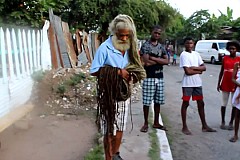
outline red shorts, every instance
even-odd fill
[[[193,101],[198,100],[203,100],[203,98],[202,87],[182,87],[182,91],[183,95],[182,97],[183,101],[189,101],[192,95],[192,99]]]

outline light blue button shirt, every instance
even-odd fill
[[[94,73],[98,71],[99,69],[105,65],[109,65],[113,67],[117,67],[122,69],[126,67],[127,66],[129,62],[129,58],[127,50],[124,55],[124,57],[121,52],[117,50],[113,47],[111,35],[106,41],[101,44],[97,50],[95,55],[90,69],[90,73]]]

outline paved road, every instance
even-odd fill
[[[181,129],[182,126],[180,113],[181,103],[181,82],[183,74],[183,70],[177,66],[165,66],[164,70],[165,78],[165,82],[166,104],[162,108],[163,118],[170,131],[168,131],[168,135],[174,160],[236,160],[240,159],[240,141],[235,143],[231,143],[228,141],[233,134],[233,131],[222,130],[219,128],[220,122],[220,117],[221,95],[216,89],[218,79],[218,75],[220,70],[221,65],[206,64],[207,70],[202,76],[203,82],[203,88],[206,112],[206,118],[209,125],[214,128],[219,132],[215,133],[203,133],[201,130],[201,125],[196,106],[196,102],[190,102],[190,106],[188,110],[188,115],[187,120],[189,127],[193,134],[192,136],[187,136],[182,134]],[[227,107],[226,120],[227,124],[229,121],[231,108],[230,103]]]

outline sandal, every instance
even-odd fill
[[[202,132],[218,132],[216,130],[209,127],[207,128],[202,129]]]
[[[230,127],[228,127],[224,124],[220,125],[220,128],[224,130],[226,130]]]
[[[229,139],[229,141],[234,143],[235,142],[239,139],[238,138],[232,137],[233,138]]]
[[[140,131],[145,133],[148,132],[148,126],[144,125],[140,130]]]
[[[229,130],[233,130],[234,129],[233,125],[229,125],[227,129]]]
[[[118,152],[115,154],[114,155],[112,160],[123,160],[123,158],[121,157],[119,152]]]
[[[163,131],[168,131],[166,127],[161,125],[153,125],[152,127],[156,129],[165,130]]]

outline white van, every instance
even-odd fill
[[[217,62],[221,62],[223,57],[223,56],[231,54],[226,50],[226,45],[229,40],[199,40],[196,45],[195,47],[195,51],[197,51],[200,55],[202,57],[203,61],[207,61],[212,63],[213,64]]]

